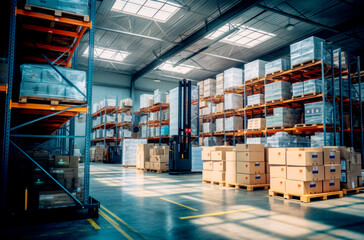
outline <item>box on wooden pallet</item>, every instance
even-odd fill
[[[65,167],[69,167],[70,165],[70,161],[69,156],[57,155],[55,155],[55,167],[63,168]]]
[[[324,182],[322,180],[316,181],[304,181],[290,180],[286,180],[286,193],[294,195],[300,195],[315,194],[322,193],[323,189],[322,183]]]
[[[242,174],[238,173],[237,176],[237,182],[238,184],[255,185],[262,184],[266,184],[266,176],[263,172],[263,174]]]
[[[316,166],[299,166],[287,167],[287,179],[291,180],[308,181],[324,180],[324,175],[325,171],[324,170],[324,166],[320,166],[314,165]]]
[[[324,167],[325,175],[324,173],[325,177],[326,180],[333,179],[340,179],[341,177],[341,165],[339,164],[331,164],[329,165],[325,165]]]
[[[244,68],[244,77],[245,81],[260,77],[264,77],[265,75],[265,66],[267,62],[259,59],[258,59],[251,62],[245,64]]]
[[[270,188],[273,192],[274,191],[282,193],[285,193],[286,191],[286,181],[288,181],[284,178],[276,178],[272,177],[272,175],[271,174],[270,183]]]
[[[323,150],[324,165],[331,164],[340,164],[340,152],[338,148],[339,147],[324,147]]]
[[[323,183],[323,192],[331,192],[340,191],[340,179],[331,179],[329,180],[324,180]]]
[[[241,162],[239,161],[235,164],[237,164],[237,173],[250,174],[261,174],[265,173],[265,162],[261,162],[257,161],[258,162]]]
[[[237,161],[250,162],[264,162],[264,152],[237,152],[236,157]]]
[[[151,162],[152,167],[151,168],[152,170],[156,170],[167,171],[169,170],[169,163],[167,162]]]
[[[151,155],[150,158],[150,162],[157,163],[164,163],[169,162],[169,155]]]
[[[239,86],[243,84],[243,79],[244,77],[243,70],[238,68],[231,68],[224,71],[224,90],[230,90]]]
[[[223,95],[224,93],[224,80],[223,73],[219,73],[221,74],[216,75],[216,95]]]
[[[268,149],[269,163],[271,165],[286,165],[286,153],[287,149],[285,148],[270,148]]]
[[[211,161],[203,161],[203,170],[207,170],[212,171],[213,169],[213,162]]]
[[[198,89],[199,87],[199,92],[200,96],[203,96],[204,94],[204,81],[201,81],[197,83]]]
[[[243,108],[243,98],[241,94],[231,93],[224,95],[224,110],[230,110]]]
[[[251,95],[247,97],[247,104],[246,104],[247,106],[254,105],[259,105],[264,104],[264,94],[258,93],[260,94],[257,94]]]
[[[207,79],[203,81],[204,83],[204,97],[208,97],[216,95],[216,80],[211,78],[210,78],[208,79]]]
[[[212,171],[212,181],[219,182],[224,182],[225,180],[225,172],[217,171]]]
[[[309,149],[301,149],[289,148],[286,154],[287,154],[287,165],[290,166],[306,166],[319,165],[323,165],[323,155],[322,150],[318,149],[311,148]]]
[[[214,171],[210,170],[203,170],[202,175],[202,179],[206,181],[212,181],[212,172]]]
[[[150,160],[150,150],[154,148],[154,145],[152,144],[137,144],[137,149],[136,166],[138,168],[146,168],[145,166],[145,162],[149,162]]]
[[[251,119],[248,119],[248,125],[247,129],[249,130],[253,130],[258,129],[258,130],[265,129],[266,127],[266,119],[264,118],[255,118]]]
[[[281,165],[283,166],[273,165],[271,166],[270,167],[270,177],[273,178],[287,179],[287,166]]]
[[[213,169],[211,170],[215,171],[219,171],[224,172],[226,171],[226,161],[216,161],[214,162],[213,163]]]
[[[236,131],[242,129],[243,129],[243,118],[240,116],[230,116],[232,117],[225,118],[225,120],[224,127],[225,131]]]
[[[264,144],[236,144],[236,151],[247,152],[264,152]]]
[[[235,184],[237,183],[237,175],[236,171],[228,171],[228,168],[225,174],[225,177],[226,183]],[[227,164],[227,169],[228,167],[228,162]],[[234,163],[235,165],[235,162]]]
[[[224,111],[224,102],[223,102],[216,104],[215,110],[216,108],[216,113],[223,113]]]

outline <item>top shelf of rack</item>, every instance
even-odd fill
[[[92,117],[95,117],[109,114],[116,113],[117,109],[116,111],[116,106],[107,106],[105,109],[105,107],[92,114]]]

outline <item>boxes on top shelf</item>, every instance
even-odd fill
[[[225,118],[225,131],[236,131],[240,129],[243,129],[243,120],[241,116],[230,116],[232,117]]]
[[[325,109],[323,109],[323,103],[321,100],[320,102],[308,103],[304,104],[305,112],[305,123],[321,124],[325,122],[327,124],[329,124],[333,123],[333,108],[331,103],[329,102],[325,102]],[[337,113],[338,115],[338,111],[336,111]]]
[[[223,95],[224,93],[224,77],[223,73],[221,73],[216,75],[216,95]]]
[[[133,106],[132,101],[132,99],[128,98],[126,99],[120,100],[120,107],[131,107]]]
[[[304,94],[304,82],[299,82],[292,84],[292,96],[300,96]]]
[[[244,64],[244,77],[245,81],[251,80],[260,77],[264,77],[265,75],[265,65],[267,62],[262,60],[258,60],[260,59]]]
[[[315,59],[316,60],[325,60],[325,52],[326,54],[325,47],[326,49],[325,41],[322,39],[312,36],[296,43],[290,45],[291,65],[292,66],[311,60]]]
[[[293,127],[296,123],[300,121],[300,111],[299,109],[280,107],[273,109],[273,115],[269,116],[266,117],[266,126],[269,127]]]
[[[166,92],[164,91],[162,91],[158,89],[154,91],[153,100],[153,104],[164,103],[166,102]]]
[[[257,94],[251,95],[247,97],[247,106],[259,104],[258,105],[264,104],[264,94],[258,93],[260,94]]]
[[[255,118],[251,119],[248,119],[248,124],[247,129],[254,130],[258,130],[265,129],[266,127],[266,119],[264,118]]]
[[[317,147],[332,146],[336,145],[335,142],[335,137],[338,144],[339,146],[340,144],[340,134],[338,131],[335,135],[333,132],[326,132],[326,139],[324,142],[324,132],[315,132],[313,136],[312,134],[310,138],[311,140],[311,147]]]
[[[218,120],[217,118],[215,122],[216,126],[216,131],[224,131],[224,125],[225,119],[223,118],[218,118]]]
[[[68,12],[89,16],[89,0],[28,0],[25,2],[29,5],[33,5],[36,6],[49,8],[52,9],[56,9],[62,11]]]
[[[199,88],[199,92],[200,96],[203,96],[204,94],[204,81],[201,81],[197,83],[197,85]]]
[[[341,50],[341,68],[343,69],[347,69],[348,65],[348,56],[347,52],[342,49]],[[334,66],[338,68],[339,66],[339,50],[340,52],[339,48],[333,51],[334,65]]]
[[[203,96],[206,97],[214,96],[216,93],[216,80],[211,78],[210,78],[208,79],[207,79],[203,81],[204,85],[204,92]]]
[[[265,63],[265,75],[276,72],[282,70],[289,70],[290,68],[290,61],[286,59],[278,59],[273,61]]]
[[[154,104],[153,99],[153,95],[149,94],[142,94],[140,97],[140,109],[146,108],[153,105]]]
[[[273,135],[268,137],[267,136],[267,141],[266,146],[275,147],[273,148],[293,147],[309,147],[310,145],[310,139],[307,137],[303,137],[295,135],[291,135],[286,132],[278,132]]]
[[[225,70],[223,74],[224,80],[224,90],[232,89],[237,87],[243,84],[243,70],[238,68],[232,68]]]

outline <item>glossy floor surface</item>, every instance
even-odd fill
[[[101,202],[100,216],[95,219],[88,219],[29,226],[10,230],[13,235],[12,239],[18,238],[35,239],[364,239],[364,193],[357,194],[346,197],[308,203],[302,203],[296,200],[285,200],[278,197],[269,197],[267,189],[251,192],[201,183],[201,174],[171,176],[166,173],[137,172],[134,168],[123,168],[119,165],[109,165],[93,163],[91,167],[91,195]]]

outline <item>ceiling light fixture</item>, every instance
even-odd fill
[[[285,27],[286,30],[289,31],[293,30],[295,27],[296,26],[290,23],[290,19],[288,19],[288,23]]]
[[[94,56],[96,60],[97,58],[109,60],[120,62],[124,61],[127,56],[131,54],[128,52],[111,49],[107,48],[95,47],[94,50]],[[84,52],[83,55],[84,56],[88,56],[89,52],[89,47],[87,47]]]
[[[164,71],[175,72],[185,74],[189,72],[194,69],[196,69],[198,68],[193,66],[181,64],[177,65],[179,66],[174,67],[172,62],[167,61],[159,66],[158,69]]]
[[[152,81],[157,82],[158,82],[158,83],[162,81],[157,79]]]

